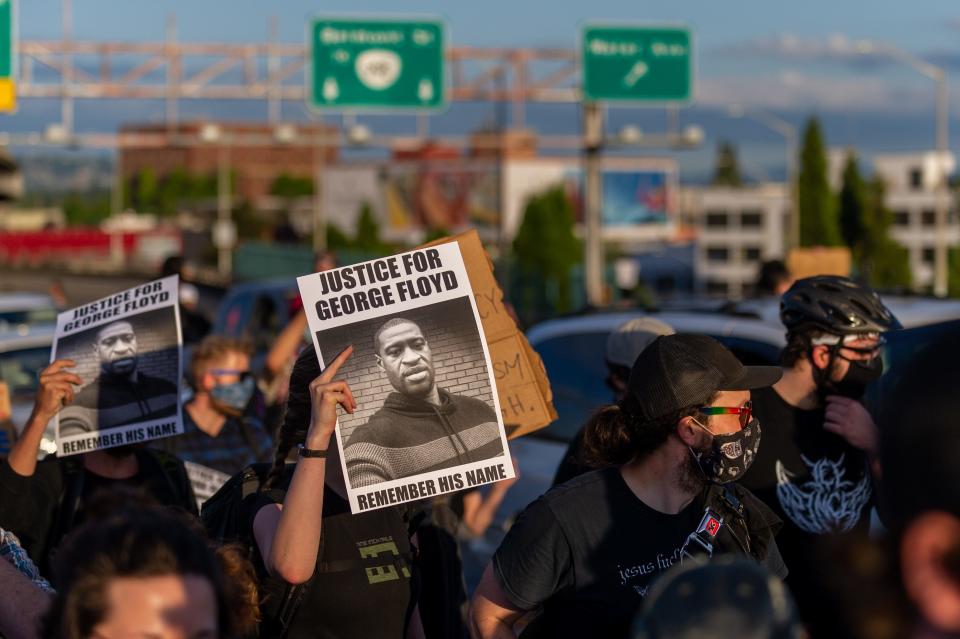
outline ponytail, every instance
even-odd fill
[[[640,417],[641,411],[636,399],[629,395],[619,403],[606,406],[594,413],[585,426],[582,451],[579,460],[591,467],[598,468],[621,465],[633,461],[640,461],[661,447],[675,430],[680,419],[697,413],[695,406],[682,409],[652,420],[645,421]]]

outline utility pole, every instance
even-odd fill
[[[218,151],[218,183],[217,214],[219,230],[216,244],[218,249],[218,271],[223,277],[228,277],[232,271],[232,248],[235,241],[235,231],[231,232],[233,225],[231,212],[232,206],[230,170],[230,150],[226,139],[221,139]]]
[[[74,116],[72,90],[73,74],[73,53],[65,52],[63,57],[62,82],[61,122],[68,140],[73,134],[73,124]],[[72,0],[63,0],[62,9],[62,31],[63,39],[68,51],[72,40]]]
[[[939,297],[945,297],[948,292],[948,227],[949,193],[946,171],[948,147],[948,95],[946,75],[942,69],[938,69],[935,78],[937,86],[937,125],[936,130],[937,152],[937,184],[936,188],[934,266],[934,294]]]
[[[325,163],[324,151],[325,147],[323,121],[320,117],[314,120],[315,125],[314,164],[314,219],[313,250],[318,254],[326,250],[327,246],[326,238],[327,224],[325,212],[323,208],[322,190],[323,186],[323,174]]]
[[[604,136],[603,107],[595,102],[588,102],[583,104],[584,202],[585,230],[585,272],[587,300],[590,305],[596,307],[602,306],[605,300],[604,289],[604,249],[602,235],[602,199],[601,158]]]

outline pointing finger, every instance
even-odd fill
[[[321,374],[318,379],[323,383],[327,383],[335,377],[338,370],[346,361],[353,352],[353,346],[351,345],[345,348],[331,363]]]

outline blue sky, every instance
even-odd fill
[[[728,118],[726,107],[740,101],[749,108],[769,110],[798,125],[812,112],[822,116],[830,144],[856,146],[865,152],[924,148],[933,144],[933,83],[899,64],[852,54],[854,41],[866,38],[889,43],[942,65],[950,71],[952,113],[960,115],[960,4],[953,0],[889,1],[846,0],[789,2],[751,0],[565,1],[485,0],[481,2],[409,0],[401,3],[378,0],[362,3],[362,13],[442,15],[447,21],[452,44],[483,46],[574,47],[579,24],[592,20],[686,23],[694,29],[697,57],[697,101],[681,114],[681,122],[702,124],[708,135],[705,150],[683,155],[681,161],[690,174],[701,174],[710,166],[715,140],[728,137],[740,142],[742,159],[758,177],[777,175],[782,170],[783,140],[754,123]],[[268,16],[277,15],[282,41],[303,41],[307,18],[320,13],[357,13],[359,3],[346,1],[264,0],[74,0],[74,37],[86,40],[161,40],[167,15],[176,14],[179,40],[244,42],[266,39]],[[20,0],[21,39],[58,38],[61,32],[61,0]],[[109,129],[113,119],[151,119],[163,112],[160,104],[78,105],[78,129]],[[35,129],[58,117],[57,105],[25,102],[9,127]],[[637,122],[647,131],[664,126],[662,110],[622,109],[611,114],[614,122]],[[238,117],[261,117],[262,109],[251,105],[206,105],[183,105],[186,115],[208,115],[228,110]],[[575,126],[576,118],[561,111],[543,116],[543,126],[551,127],[554,117]],[[463,119],[456,113],[437,118],[436,125]],[[287,117],[303,117],[298,104],[286,108]],[[960,140],[960,126],[952,120],[953,139]]]

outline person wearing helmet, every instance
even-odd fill
[[[785,523],[777,540],[790,571],[789,582],[802,616],[815,636],[828,635],[833,616],[823,592],[829,570],[821,556],[827,546],[849,536],[866,536],[874,490],[874,476],[879,476],[879,433],[873,419],[861,402],[866,386],[882,374],[881,348],[884,333],[902,327],[875,292],[845,277],[821,276],[800,279],[781,297],[780,316],[787,330],[787,344],[780,357],[785,373],[774,386],[753,391],[754,412],[765,426],[764,441],[753,465],[740,482],[770,506]]]

